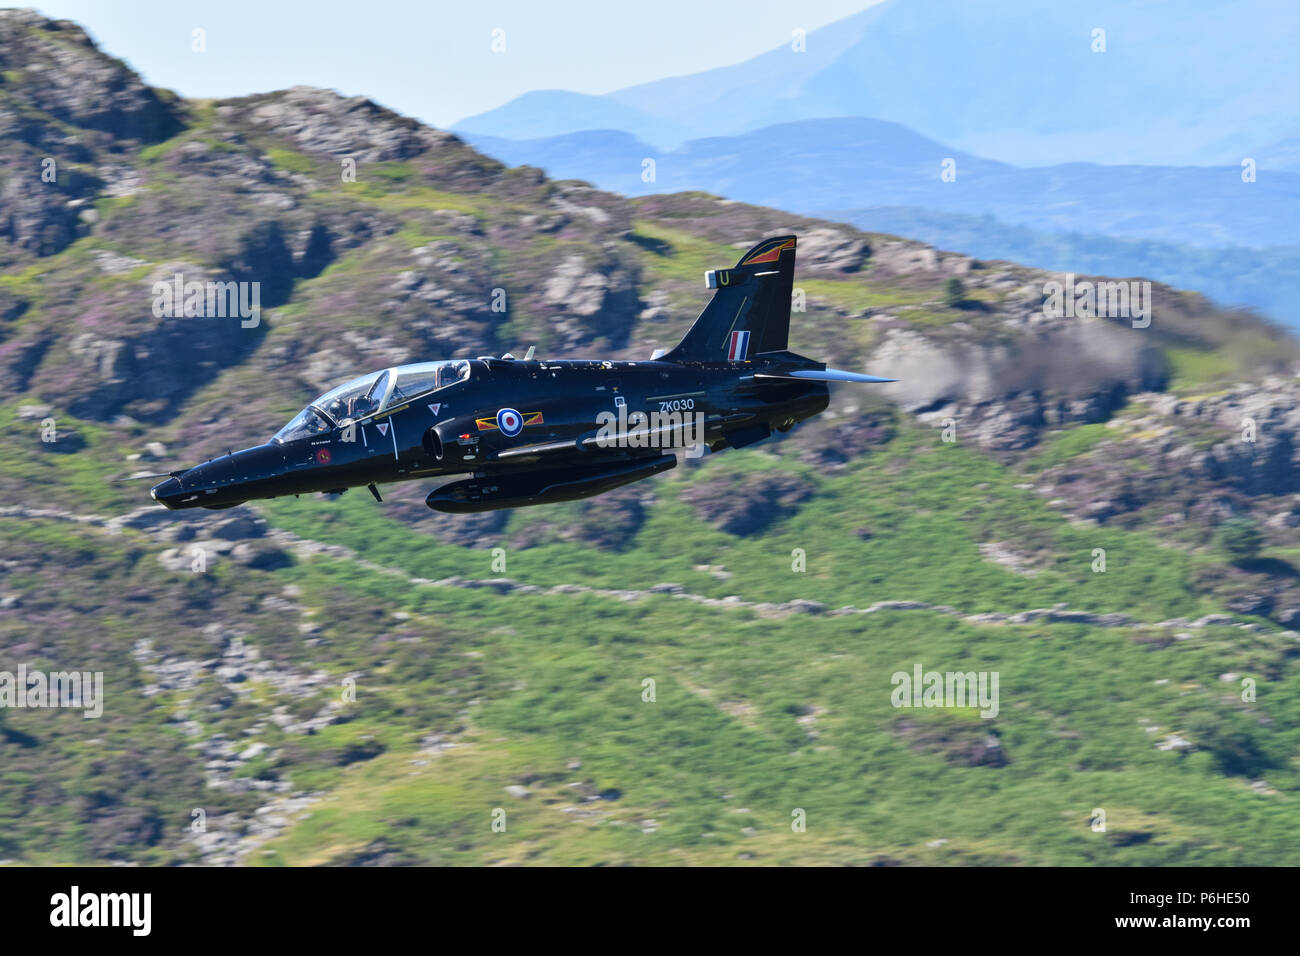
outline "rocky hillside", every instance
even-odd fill
[[[1225,862],[1234,852],[1209,822],[1235,812],[1243,843],[1295,822],[1263,799],[1300,790],[1288,713],[1300,706],[1293,661],[1300,614],[1300,396],[1297,343],[1259,319],[1156,284],[1149,328],[1118,319],[1045,317],[1044,283],[1061,277],[697,193],[627,199],[486,159],[455,138],[363,100],[305,87],[236,100],[191,102],[149,87],[72,24],[5,10],[0,13],[0,495],[0,670],[35,661],[104,670],[117,702],[94,728],[67,714],[0,713],[0,859],[53,860],[372,862],[695,860],[970,862]],[[702,271],[727,264],[761,235],[800,234],[791,348],[841,366],[897,375],[896,387],[835,392],[828,413],[757,450],[713,456],[670,477],[581,503],[467,517],[430,514],[418,484],[386,489],[383,508],[367,500],[277,502],[218,515],[175,515],[147,506],[147,483],[117,481],[263,440],[317,392],[366,370],[402,362],[537,348],[543,356],[640,357],[676,341],[706,301]],[[888,705],[887,673],[924,655],[937,666],[981,658],[1020,695],[995,722],[901,719]],[[260,321],[156,315],[155,282],[258,281]],[[950,772],[985,794],[921,810],[889,789],[888,779],[929,780]],[[789,812],[822,793],[835,828],[803,844],[788,842]],[[1100,800],[1114,800],[1125,837],[1091,842],[1085,817]],[[493,844],[486,811],[504,800],[521,816],[524,839]],[[1215,690],[1220,676],[1255,675],[1273,694],[1247,706]],[[630,682],[635,708],[647,673],[660,675],[661,712],[630,711],[611,687]],[[1100,653],[1147,683],[1120,687],[1085,663]],[[675,769],[649,781],[638,766],[653,751]],[[1016,794],[970,773],[999,773],[1019,770]],[[335,688],[350,679],[363,689],[355,705],[341,705]],[[1008,798],[1025,808],[1018,826],[997,823]],[[1106,575],[1089,569],[1095,547],[1112,555]],[[791,549],[808,551],[808,573],[791,573]],[[1079,674],[1076,690],[1057,692],[1055,674]],[[206,807],[209,830],[190,829],[192,808]],[[863,704],[853,686],[880,678]]]

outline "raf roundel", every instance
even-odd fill
[[[523,427],[523,416],[516,410],[512,408],[501,408],[496,415],[496,422],[501,432],[507,437],[513,438],[519,434]]]

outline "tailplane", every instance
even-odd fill
[[[848,371],[828,368],[818,363],[816,367],[787,369],[771,369],[756,373],[754,378],[763,379],[778,379],[829,382],[875,383],[889,383],[899,381],[895,379]]]

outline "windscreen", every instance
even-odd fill
[[[345,383],[321,395],[277,433],[273,438],[282,442],[323,433],[352,421],[395,407],[420,395],[466,380],[470,377],[470,363],[465,360],[450,360],[404,365],[371,373]]]

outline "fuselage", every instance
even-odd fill
[[[825,382],[754,378],[759,368],[750,362],[583,361],[533,361],[487,358],[457,363],[464,378],[390,401],[376,412],[312,413],[315,431],[285,434],[261,445],[217,457],[162,481],[151,490],[153,498],[170,508],[223,508],[251,500],[454,475],[472,475],[476,481],[458,483],[445,510],[464,511],[582,497],[672,466],[664,461],[667,440],[612,442],[598,439],[602,420],[639,421],[634,413],[661,416],[677,413],[683,421],[703,424],[702,442],[713,449],[749,444],[821,412],[829,401]],[[435,491],[429,506],[441,507]]]

